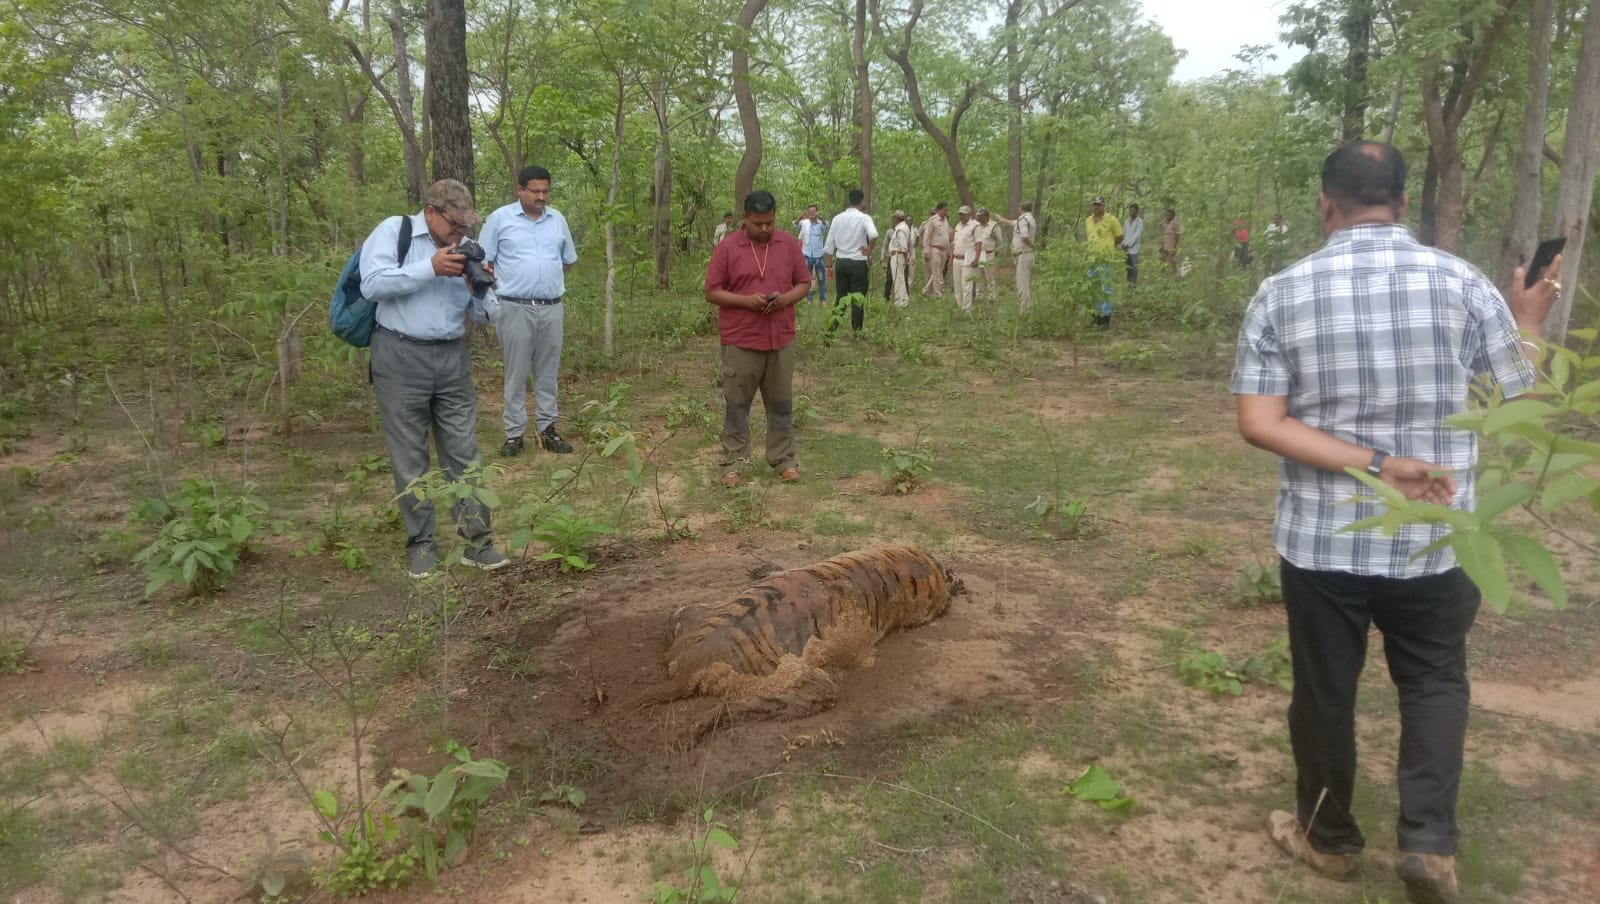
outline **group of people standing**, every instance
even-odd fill
[[[536,440],[547,452],[570,453],[573,447],[556,431],[558,377],[564,330],[565,273],[577,262],[576,246],[564,216],[549,206],[552,178],[544,167],[527,166],[518,173],[515,200],[490,214],[480,236],[484,268],[495,278],[497,291],[473,293],[461,244],[479,219],[470,190],[457,180],[445,179],[428,186],[421,215],[385,219],[363,243],[360,259],[362,295],[376,303],[370,373],[406,533],[409,571],[414,579],[430,576],[440,563],[433,502],[411,487],[430,467],[430,435],[441,471],[455,482],[481,459],[476,435],[477,397],[465,335],[467,320],[495,325],[505,370],[502,456],[521,454],[528,422],[527,382],[534,378]],[[466,543],[462,563],[491,571],[509,563],[494,547],[488,508],[474,496],[456,501],[451,514]]]

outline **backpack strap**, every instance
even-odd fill
[[[402,266],[405,264],[412,241],[413,225],[410,215],[401,215],[402,222],[400,226],[396,252],[398,265]]]

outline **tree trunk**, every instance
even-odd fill
[[[733,201],[736,208],[753,189],[756,175],[762,162],[763,150],[761,128],[755,98],[749,84],[749,45],[755,20],[767,4],[767,0],[745,0],[737,21],[739,33],[733,55],[733,88],[744,138],[745,146],[735,173]]]
[[[401,0],[392,0],[390,14],[387,18],[394,50],[396,86],[392,104],[403,139],[402,147],[408,202],[413,206],[420,204],[423,179],[423,149],[417,139],[415,120],[415,104],[410,66],[411,62],[403,17],[404,9]],[[383,83],[367,66],[369,78],[379,87]]]
[[[673,174],[667,105],[670,101],[667,95],[668,87],[661,83],[651,98],[657,121],[657,137],[652,174],[653,227],[652,233],[656,287],[664,289],[670,287],[673,251],[671,246],[672,218],[671,202]]]
[[[1424,174],[1422,196],[1419,205],[1419,219],[1417,237],[1422,243],[1436,246],[1439,232],[1438,225],[1439,170],[1434,158],[1431,147],[1428,152]]]
[[[1438,185],[1436,246],[1451,253],[1458,250],[1465,218],[1464,187],[1464,165],[1459,143],[1460,127],[1473,104],[1490,67],[1493,49],[1510,18],[1508,11],[1518,0],[1500,0],[1500,7],[1493,20],[1460,49],[1450,68],[1452,72],[1448,91],[1441,91],[1440,67],[1436,63],[1429,65],[1422,81],[1423,110],[1433,163],[1437,167]]]
[[[1021,87],[1022,69],[1018,30],[1023,0],[1007,0],[1005,21],[1005,48],[1007,75],[1007,215],[1017,216],[1022,200],[1023,184],[1022,113],[1023,103]]]
[[[429,0],[429,13],[425,35],[427,54],[425,101],[431,130],[432,150],[432,180],[453,179],[460,181],[471,191],[475,188],[474,163],[472,144],[466,41],[466,14],[463,0]]]
[[[1383,142],[1392,144],[1397,123],[1402,107],[1404,96],[1404,75],[1397,77],[1392,94],[1383,137]]]
[[[1562,272],[1563,291],[1545,323],[1545,337],[1556,345],[1564,342],[1581,273],[1581,260],[1595,188],[1595,179],[1600,166],[1600,0],[1590,0],[1579,59],[1573,81],[1562,164],[1554,207],[1553,228],[1556,233],[1568,238],[1563,257]]]
[[[884,53],[901,69],[909,102],[915,119],[944,152],[962,205],[976,206],[975,197],[961,159],[959,147],[956,138],[960,120],[970,107],[976,95],[976,86],[969,83],[962,97],[953,107],[950,133],[946,134],[927,113],[920,92],[918,77],[909,57],[913,32],[923,11],[924,0],[912,0],[909,17],[900,34],[898,45],[885,41]],[[877,0],[873,0],[874,29],[882,39],[882,22]]]
[[[1515,159],[1513,174],[1516,182],[1516,192],[1512,208],[1509,228],[1500,253],[1497,276],[1503,291],[1509,291],[1511,275],[1515,267],[1526,261],[1534,247],[1542,211],[1544,162],[1542,158],[1548,110],[1549,76],[1554,14],[1554,0],[1533,0],[1530,24],[1529,94],[1520,143]]]
[[[338,93],[340,122],[348,138],[346,150],[348,173],[353,185],[358,188],[366,185],[364,134],[366,96],[352,105],[349,88],[342,74],[336,81]]]
[[[1372,0],[1355,0],[1350,5],[1340,26],[1348,48],[1344,71],[1344,101],[1342,115],[1343,140],[1347,142],[1363,139],[1365,135],[1365,118],[1368,107],[1367,69],[1374,13]]]
[[[626,80],[620,73],[617,77],[617,93],[614,114],[613,153],[606,203],[605,233],[607,274],[605,288],[605,304],[603,338],[604,351],[609,358],[613,353],[614,299],[617,267],[615,245],[615,206],[619,188],[626,110]]]
[[[869,77],[869,63],[865,50],[866,42],[867,0],[856,0],[852,52],[855,68],[855,77],[857,93],[859,178],[860,188],[865,196],[863,210],[871,211],[873,200],[873,155],[872,151],[874,124],[871,87]]]

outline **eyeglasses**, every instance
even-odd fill
[[[452,232],[465,234],[470,228],[470,224],[463,224],[456,221],[438,207],[433,207],[434,212],[443,219],[452,228]]]

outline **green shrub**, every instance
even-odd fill
[[[185,482],[174,499],[150,499],[138,504],[130,515],[130,520],[161,525],[156,539],[134,557],[135,564],[143,564],[148,583],[144,592],[148,597],[169,583],[181,583],[191,597],[223,589],[243,555],[254,550],[253,537],[266,506],[247,495],[223,496],[213,481],[194,480]]]

